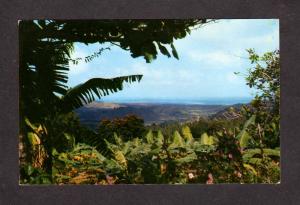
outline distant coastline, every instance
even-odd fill
[[[142,103],[149,104],[170,104],[177,105],[175,104],[182,105],[227,105],[242,104],[246,104],[250,102],[253,98],[251,97],[228,97],[224,98],[220,97],[219,98],[215,97],[216,98],[201,98],[189,99],[169,98],[161,98],[157,99],[153,98],[140,98],[132,99],[134,98],[129,99],[121,98],[116,99],[110,98],[105,98],[101,100],[96,101],[98,102],[111,103],[118,103],[133,104],[138,103],[138,104]]]

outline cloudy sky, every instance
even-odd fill
[[[77,65],[70,64],[69,82],[68,85],[72,87],[91,78],[97,77],[110,78],[124,75],[139,74],[144,74],[143,78],[140,83],[126,84],[124,90],[103,98],[106,101],[112,101],[116,99],[176,99],[215,98],[250,97],[256,92],[248,88],[242,75],[235,75],[234,72],[247,73],[247,69],[251,67],[247,55],[246,49],[253,48],[260,54],[279,48],[279,21],[272,19],[264,19],[248,20],[238,19],[236,20],[220,20],[215,23],[211,23],[191,32],[186,38],[174,41],[174,44],[179,55],[179,60],[160,55],[151,63],[146,63],[143,57],[136,58],[132,58],[129,52],[121,49],[115,46],[108,50],[104,51],[101,56],[88,63],[81,62]],[[77,43],[72,58],[80,57],[83,58],[98,51],[101,46],[107,47],[108,45],[93,44],[86,46],[87,45]]]

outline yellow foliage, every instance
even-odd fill
[[[182,129],[183,137],[188,141],[194,140],[193,139],[193,137],[191,131],[189,127],[185,125],[185,126],[182,127]]]
[[[115,159],[120,163],[126,166],[127,166],[127,161],[125,157],[121,151],[117,151],[116,153],[115,151]]]
[[[73,160],[74,159],[76,161],[82,161],[83,159],[83,157],[79,156],[74,156]]]

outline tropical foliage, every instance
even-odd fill
[[[35,20],[33,21],[21,21],[19,25],[20,47],[20,182],[27,184],[82,184],[163,183],[177,184],[188,183],[277,183],[280,179],[280,150],[279,101],[280,97],[279,60],[279,51],[270,52],[261,56],[257,55],[253,49],[249,49],[249,58],[253,66],[246,75],[247,84],[259,91],[252,102],[237,109],[231,109],[226,118],[201,119],[193,122],[164,125],[145,126],[143,120],[133,115],[111,120],[100,121],[97,131],[93,131],[81,125],[73,110],[107,95],[122,90],[124,83],[140,82],[142,75],[119,76],[110,79],[100,78],[93,78],[72,88],[67,86],[69,65],[83,60],[87,63],[100,56],[102,52],[108,52],[109,48],[103,47],[103,43],[110,43],[110,46],[116,46],[129,51],[133,58],[142,57],[149,63],[157,58],[158,52],[168,57],[180,58],[173,44],[173,40],[184,38],[196,26],[201,26],[209,21],[203,20],[98,20],[87,21]],[[74,49],[74,42],[89,43],[99,43],[100,51],[81,58],[72,59],[71,54]]]
[[[279,163],[280,150],[276,149],[264,149],[262,157],[260,149],[248,149],[243,144],[245,139],[239,137],[241,134],[235,135],[231,134],[225,131],[220,132],[215,136],[210,136],[206,133],[203,133],[200,138],[194,138],[188,126],[183,126],[181,132],[177,131],[171,136],[164,136],[160,131],[154,132],[150,129],[143,139],[135,138],[128,141],[124,141],[117,135],[114,136],[115,143],[105,142],[109,152],[105,154],[102,154],[94,148],[90,146],[82,144],[78,144],[71,152],[57,154],[57,159],[54,167],[57,171],[56,178],[56,183],[64,183],[79,184],[83,183],[94,184],[100,184],[139,183],[143,184],[166,183],[176,184],[189,183],[255,183],[259,182],[268,183],[273,183],[278,182],[280,178]]]

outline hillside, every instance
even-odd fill
[[[233,119],[238,117],[238,114],[244,105],[250,105],[248,104],[233,104],[235,105],[231,105],[209,116],[211,120],[212,119]],[[232,112],[233,111],[235,112]]]
[[[178,121],[182,122],[187,121],[191,121],[196,120],[200,117],[208,117],[217,113],[229,107],[228,106],[222,105],[199,105],[191,104],[193,105],[181,104],[167,104],[145,103],[109,103],[95,102],[76,110],[82,124],[84,124],[92,128],[96,127],[100,120],[105,119],[112,119],[117,117],[121,117],[130,114],[134,114],[144,119],[146,125],[153,124],[153,123],[157,124],[167,122]]]

